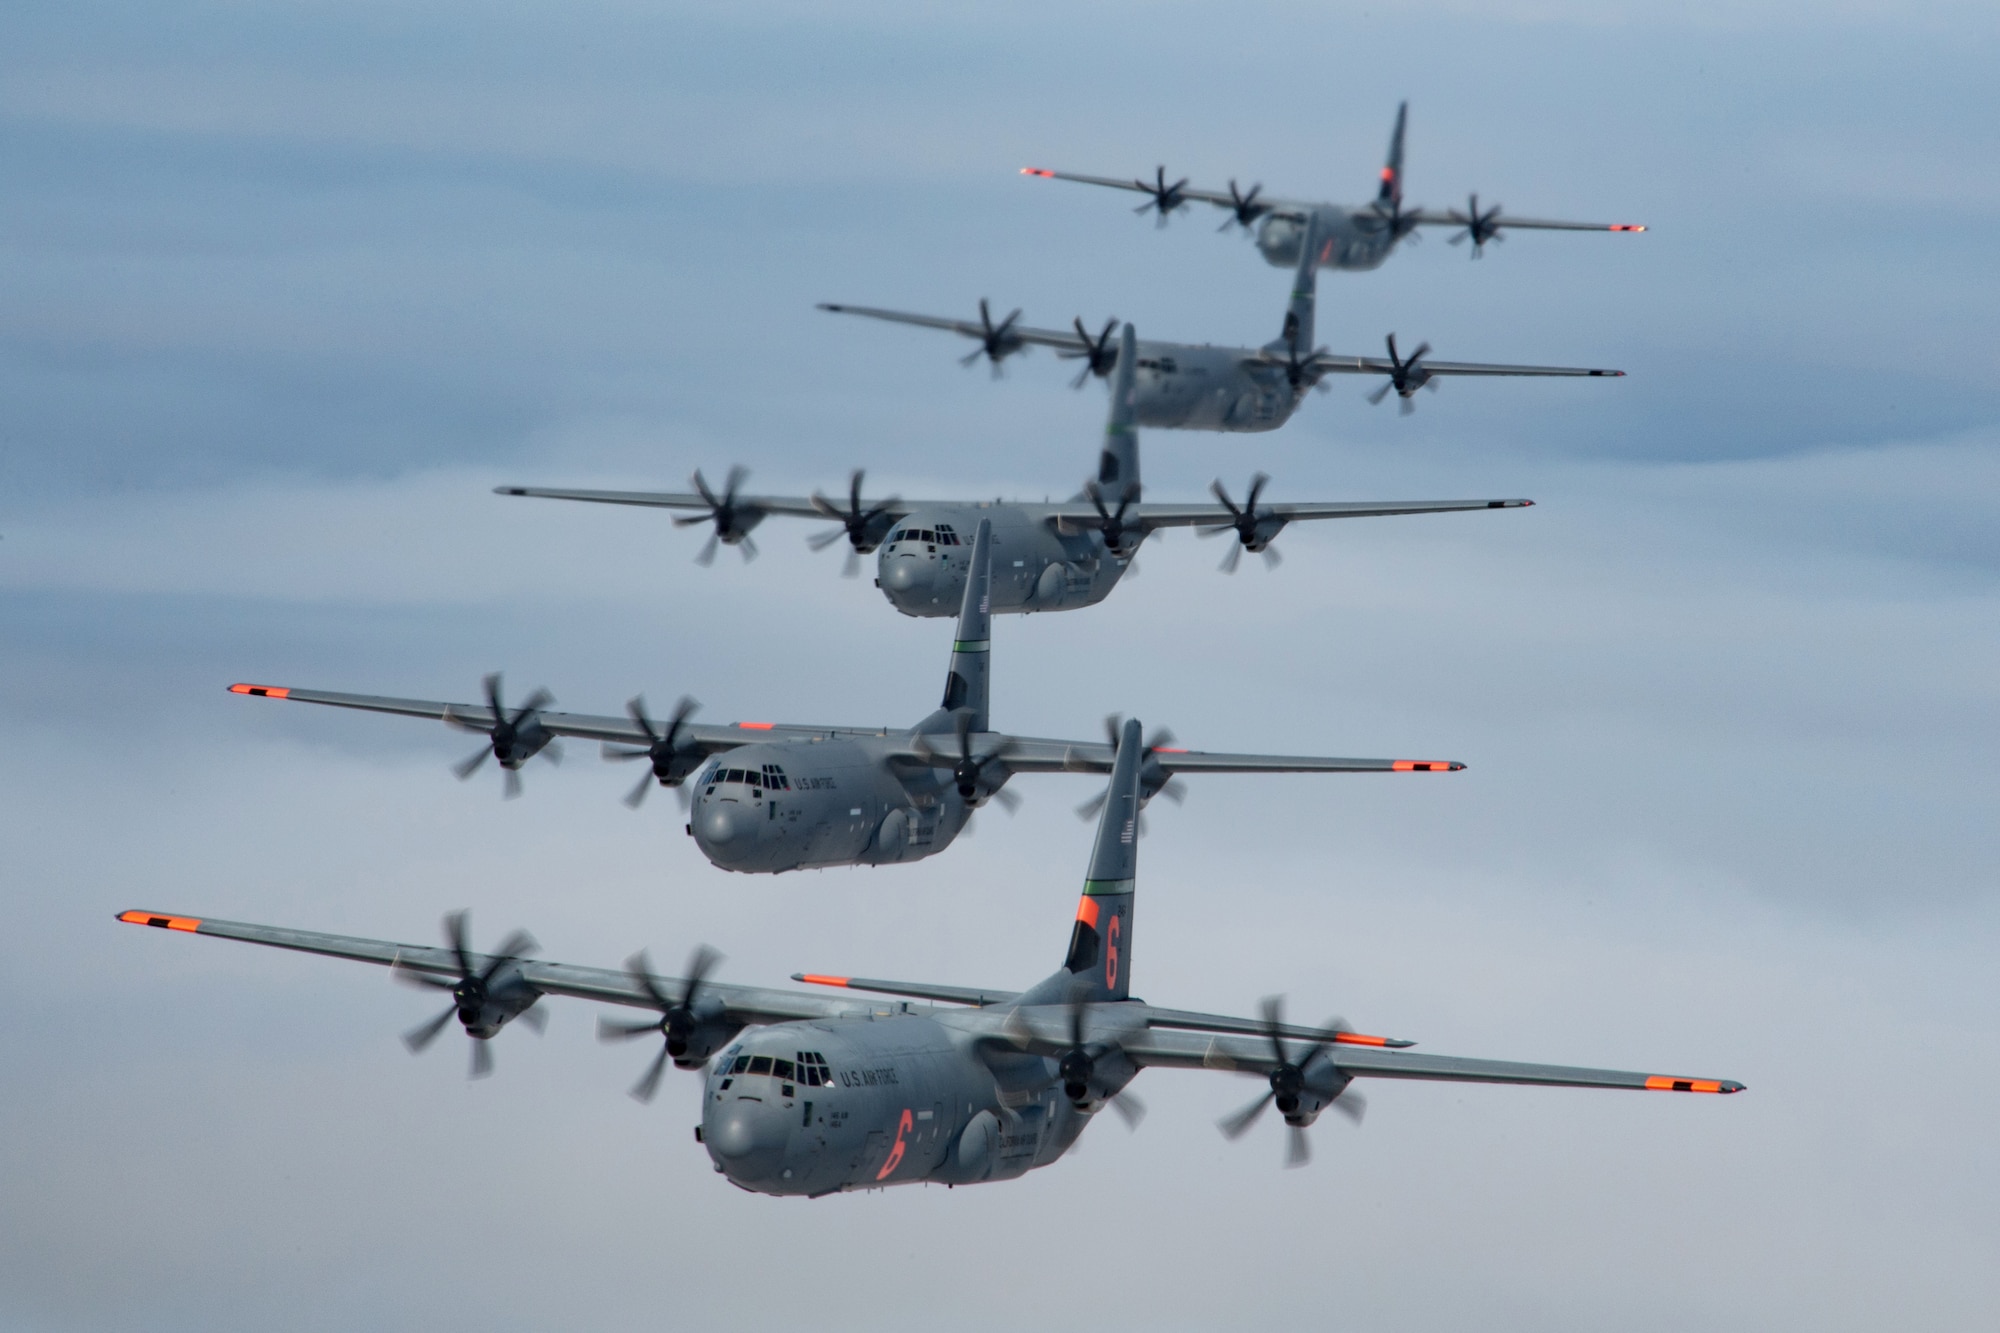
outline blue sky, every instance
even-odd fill
[[[759,7],[753,15],[654,5],[11,5],[0,40],[0,680],[7,682],[0,882],[16,946],[0,990],[0,1329],[600,1325],[644,1319],[762,1327],[781,1309],[832,1327],[999,1326],[1069,1308],[1108,1328],[1203,1328],[1285,1318],[1383,1329],[1681,1327],[1692,1317],[1851,1328],[1984,1328],[1995,1299],[1994,811],[1996,528],[1995,20],[1984,7],[1571,5]],[[685,1078],[643,1111],[622,1096],[638,1062],[594,1042],[580,1005],[498,1043],[499,1077],[468,1087],[451,1046],[413,1062],[394,1037],[421,1015],[374,971],[116,928],[110,914],[137,905],[423,941],[463,905],[485,939],[525,923],[553,956],[589,964],[716,944],[739,982],[823,969],[1008,987],[1054,966],[1088,842],[1071,781],[1022,779],[1023,812],[918,866],[752,879],[709,868],[660,801],[626,812],[623,769],[534,766],[518,805],[447,772],[467,745],[438,730],[234,699],[232,679],[465,698],[492,668],[584,711],[692,692],[709,717],[907,723],[929,707],[948,645],[774,521],[757,564],[692,565],[701,540],[654,515],[499,500],[498,482],[664,486],[741,461],[774,490],[836,485],[854,465],[903,495],[1067,494],[1090,461],[1104,400],[1041,354],[993,383],[940,338],[818,314],[821,299],[961,312],[983,295],[1044,325],[1116,315],[1159,337],[1259,342],[1277,331],[1287,277],[1196,213],[1158,232],[1110,193],[1021,179],[1020,165],[1259,181],[1280,194],[1363,200],[1406,96],[1411,202],[1648,222],[1643,237],[1517,235],[1475,265],[1442,237],[1321,288],[1321,341],[1369,352],[1390,329],[1453,357],[1623,366],[1622,382],[1448,384],[1405,419],[1340,383],[1274,437],[1148,434],[1145,472],[1161,499],[1270,471],[1274,498],[1531,495],[1534,510],[1292,529],[1280,570],[1215,574],[1216,546],[1170,534],[1104,607],[998,625],[995,720],[1031,734],[1088,736],[1119,710],[1204,747],[1443,756],[1471,765],[1452,778],[1210,781],[1155,817],[1143,851],[1139,991],[1169,1004],[1246,1012],[1267,992],[1453,1053],[1719,1073],[1752,1085],[1731,1101],[1412,1085],[1374,1089],[1366,1127],[1319,1126],[1313,1168],[1285,1174],[1275,1132],[1225,1144],[1212,1122],[1253,1090],[1227,1079],[1148,1074],[1143,1129],[1094,1128],[1074,1161],[995,1190],[912,1190],[801,1205],[742,1196],[710,1176]]]

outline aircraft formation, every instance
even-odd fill
[[[1272,996],[1253,1018],[1168,1009],[1132,996],[1133,928],[1144,807],[1199,774],[1458,772],[1458,761],[1195,751],[1114,712],[1101,741],[1036,738],[996,730],[990,704],[994,616],[1087,608],[1111,594],[1151,534],[1176,527],[1227,540],[1226,573],[1249,551],[1276,565],[1275,539],[1291,522],[1527,508],[1527,498],[1266,503],[1261,472],[1236,497],[1218,478],[1209,501],[1152,501],[1141,488],[1139,429],[1275,430],[1332,374],[1376,376],[1404,402],[1443,376],[1615,376],[1619,370],[1429,361],[1427,344],[1382,358],[1331,354],[1313,343],[1318,270],[1371,270],[1422,226],[1456,225],[1475,258],[1506,229],[1641,231],[1637,225],[1532,221],[1478,206],[1436,214],[1401,202],[1406,106],[1399,110],[1376,201],[1359,207],[1265,199],[1261,190],[1191,191],[1185,181],[1101,178],[1030,169],[1028,174],[1140,191],[1160,223],[1196,201],[1224,207],[1270,262],[1295,271],[1279,338],[1255,348],[1144,342],[1130,323],[1048,332],[993,318],[983,300],[978,323],[828,303],[820,309],[948,330],[978,341],[967,364],[1049,345],[1109,386],[1108,425],[1082,486],[1067,502],[867,500],[860,468],[841,497],[748,494],[744,467],[731,467],[719,492],[698,469],[687,493],[501,486],[500,495],[669,509],[675,526],[709,529],[696,561],[706,566],[724,545],[755,557],[754,530],[773,515],[816,522],[815,550],[846,542],[848,576],[873,554],[878,588],[906,616],[957,619],[938,702],[909,726],[702,723],[685,695],[662,721],[635,694],[621,714],[559,713],[543,688],[509,704],[498,672],[486,677],[478,702],[447,702],[267,684],[233,683],[237,695],[429,719],[481,739],[453,771],[468,780],[493,762],[508,797],[521,794],[523,765],[559,756],[564,738],[600,744],[605,758],[641,765],[625,802],[637,810],[656,785],[676,790],[688,835],[714,867],[743,874],[909,862],[945,852],[987,803],[1012,806],[1016,775],[1083,773],[1098,792],[1078,810],[1097,827],[1059,967],[1021,991],[798,972],[799,991],[716,982],[719,954],[698,945],[679,976],[658,974],[643,949],[618,969],[549,962],[522,931],[479,953],[463,911],[446,915],[442,948],[135,908],[119,921],[375,964],[447,1005],[403,1037],[419,1053],[455,1022],[468,1037],[474,1078],[492,1071],[491,1041],[516,1018],[539,1028],[552,996],[623,1007],[639,1017],[600,1019],[602,1039],[657,1043],[631,1094],[650,1102],[670,1067],[700,1075],[698,1141],[727,1181],[753,1193],[814,1196],[916,1183],[960,1185],[1008,1180],[1060,1160],[1103,1108],[1136,1125],[1143,1110],[1129,1086],[1148,1067],[1254,1074],[1266,1088],[1219,1128],[1236,1139],[1274,1108],[1287,1127],[1286,1164],[1310,1160],[1309,1129],[1326,1110],[1361,1120],[1360,1080],[1376,1078],[1730,1094],[1743,1089],[1735,1080],[1433,1055],[1333,1020],[1296,1026]]]

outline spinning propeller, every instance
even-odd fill
[[[1346,1026],[1334,1018],[1296,1056],[1286,1048],[1282,1034],[1282,999],[1268,996],[1262,1002],[1264,1025],[1278,1066],[1268,1074],[1269,1090],[1242,1110],[1218,1122],[1223,1134],[1232,1141],[1248,1131],[1274,1102],[1289,1122],[1300,1113],[1302,1094],[1308,1091],[1307,1067],[1333,1045]],[[1365,1102],[1356,1091],[1346,1090],[1344,1081],[1327,1104],[1359,1125],[1365,1112]],[[1310,1159],[1310,1145],[1303,1125],[1290,1123],[1286,1167],[1304,1166]]]
[[[1085,1027],[1088,1003],[1078,999],[1069,1006],[1069,1047],[1059,1058],[1058,1075],[1065,1096],[1078,1110],[1087,1107],[1096,1088],[1093,1083],[1097,1063],[1107,1055],[1122,1052],[1115,1042],[1085,1043]],[[1129,1129],[1136,1129],[1145,1115],[1145,1107],[1139,1099],[1128,1091],[1121,1089],[1104,1098],[1125,1122]]]
[[[1177,805],[1185,801],[1186,787],[1182,779],[1167,774],[1156,758],[1156,752],[1172,750],[1175,738],[1167,728],[1159,727],[1146,739],[1140,755],[1140,794],[1142,806],[1155,795],[1164,794]],[[1075,809],[1078,817],[1086,821],[1097,816],[1108,799],[1110,790],[1108,786]],[[1122,734],[1122,715],[1112,714],[1105,719],[1107,741],[1115,756]],[[1146,831],[1142,812],[1137,819],[1138,832]]]
[[[649,743],[644,749],[607,743],[602,748],[603,757],[609,761],[650,760],[650,769],[623,800],[629,808],[638,809],[655,783],[676,788],[683,810],[687,808],[690,796],[684,782],[686,770],[677,771],[677,760],[690,752],[698,760],[703,752],[683,750],[679,743],[682,727],[699,706],[689,695],[680,699],[663,732],[656,728],[646,712],[643,696],[634,696],[626,705],[628,713]]]
[[[1074,389],[1080,389],[1090,376],[1108,377],[1115,366],[1119,350],[1109,342],[1119,325],[1115,317],[1107,321],[1101,334],[1094,338],[1086,330],[1079,318],[1073,318],[1073,325],[1079,338],[1084,345],[1082,349],[1061,351],[1057,353],[1059,359],[1081,359],[1086,363],[1070,385]]]
[[[483,684],[492,722],[478,723],[448,712],[445,721],[463,730],[486,733],[489,743],[452,769],[461,780],[469,779],[490,756],[498,759],[505,773],[504,795],[508,800],[520,796],[523,787],[517,769],[529,758],[540,752],[553,763],[560,763],[561,747],[540,724],[537,714],[554,700],[546,689],[536,689],[521,706],[510,714],[502,702],[500,673],[485,675]]]
[[[1235,180],[1229,182],[1231,201],[1230,206],[1231,216],[1217,231],[1227,231],[1233,226],[1240,226],[1246,233],[1250,231],[1257,220],[1272,211],[1272,206],[1257,201],[1262,185],[1254,183],[1247,193],[1239,193]]]
[[[1484,245],[1490,241],[1505,241],[1498,220],[1503,208],[1497,204],[1481,214],[1476,193],[1469,196],[1469,208],[1465,214],[1452,209],[1449,214],[1452,220],[1463,224],[1463,229],[1449,238],[1449,244],[1458,245],[1469,239],[1473,242],[1471,257],[1475,259],[1482,257]]]
[[[692,475],[692,484],[708,506],[707,513],[674,517],[674,526],[686,527],[706,522],[714,524],[714,531],[696,558],[696,563],[706,566],[713,562],[719,542],[739,546],[746,563],[757,556],[757,547],[748,532],[762,517],[762,512],[751,507],[739,505],[736,498],[738,488],[748,474],[745,468],[734,465],[728,473],[723,494],[717,498],[699,469]]]
[[[452,1019],[457,1018],[472,1041],[470,1077],[476,1079],[491,1074],[493,1066],[487,1042],[510,1018],[521,1017],[539,1032],[546,1022],[546,1012],[532,1007],[540,995],[517,977],[503,978],[502,972],[538,946],[525,931],[516,931],[503,941],[483,971],[475,971],[467,940],[467,913],[454,911],[443,919],[443,930],[459,971],[455,981],[399,964],[392,966],[392,975],[403,982],[420,988],[452,992],[452,1004],[436,1017],[404,1034],[403,1042],[414,1055],[425,1050]]]
[[[648,997],[660,1016],[657,1020],[639,1023],[600,1018],[599,1037],[603,1041],[620,1041],[659,1032],[664,1038],[661,1049],[629,1094],[643,1104],[653,1100],[668,1060],[681,1058],[689,1051],[690,1036],[700,1021],[693,1009],[702,984],[721,959],[721,955],[706,945],[698,946],[689,959],[681,997],[676,1001],[663,993],[651,974],[648,956],[644,949],[627,960],[626,972]]]
[[[1211,490],[1218,500],[1231,515],[1230,522],[1200,529],[1198,536],[1209,537],[1232,531],[1237,537],[1219,567],[1221,572],[1233,574],[1237,569],[1241,553],[1246,549],[1262,555],[1268,568],[1275,568],[1283,557],[1269,545],[1284,525],[1284,520],[1275,518],[1268,509],[1260,515],[1256,506],[1262,490],[1271,478],[1261,472],[1253,475],[1244,504],[1239,508],[1231,499],[1219,479],[1212,483]]]
[[[1399,358],[1393,332],[1386,337],[1387,353],[1391,366],[1386,383],[1368,396],[1370,404],[1380,404],[1392,389],[1400,397],[1399,414],[1408,415],[1414,411],[1413,394],[1420,388],[1428,387],[1434,392],[1438,387],[1429,370],[1421,366],[1421,360],[1431,349],[1427,342],[1423,343],[1405,359]]]
[[[874,551],[892,524],[892,510],[899,498],[893,496],[866,509],[862,508],[861,489],[865,473],[860,468],[851,472],[848,504],[844,510],[816,490],[810,499],[813,506],[821,515],[841,521],[842,529],[824,531],[808,538],[808,544],[814,551],[826,549],[844,536],[851,544],[843,569],[843,577],[855,577],[860,571],[860,555]]]
[[[1188,184],[1188,178],[1183,178],[1170,186],[1165,182],[1163,165],[1156,169],[1156,181],[1150,184],[1142,179],[1135,179],[1135,186],[1150,196],[1149,200],[1132,211],[1140,214],[1156,210],[1158,214],[1157,226],[1164,227],[1171,213],[1185,206],[1187,201],[1183,192]]]
[[[998,380],[1002,375],[1002,362],[1005,357],[1021,350],[1025,344],[1011,331],[1022,312],[1018,307],[996,325],[991,318],[987,299],[981,298],[979,305],[982,331],[978,336],[982,345],[960,359],[961,365],[968,367],[983,355],[989,360],[992,377]]]
[[[1392,244],[1406,240],[1413,243],[1421,240],[1421,234],[1418,230],[1422,209],[1405,209],[1399,193],[1386,200],[1379,199],[1370,205],[1370,210],[1379,220],[1379,227],[1387,233]]]
[[[1016,747],[1012,741],[1005,741],[985,754],[974,755],[971,743],[972,713],[961,708],[954,714],[954,731],[957,743],[957,754],[940,753],[922,733],[915,737],[915,745],[938,764],[949,761],[956,792],[968,805],[977,808],[989,799],[996,800],[1011,814],[1019,808],[1020,795],[1001,786],[986,790],[987,766],[997,764]]]
[[[1115,510],[1108,509],[1098,484],[1093,481],[1086,484],[1083,492],[1096,511],[1100,520],[1099,528],[1108,551],[1120,559],[1128,559],[1146,537],[1146,530],[1142,524],[1135,523],[1128,529],[1126,515],[1130,506],[1137,500],[1139,492],[1136,486],[1128,486],[1122,494]]]

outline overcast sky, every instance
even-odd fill
[[[1995,995],[2000,346],[2000,24],[1990,6],[1872,4],[924,5],[50,4],[0,9],[0,884],[10,943],[0,998],[0,1330],[675,1327],[1197,1329],[1267,1324],[1378,1330],[1987,1329],[2000,1296],[2000,996]],[[1155,337],[1252,343],[1276,335],[1288,279],[1203,209],[1156,231],[1121,195],[1019,177],[1027,164],[1365,201],[1400,98],[1409,98],[1408,201],[1649,224],[1644,236],[1517,234],[1473,264],[1439,232],[1374,272],[1321,279],[1320,341],[1369,353],[1391,329],[1450,358],[1622,366],[1624,381],[1449,383],[1405,419],[1343,380],[1276,436],[1146,435],[1148,494],[1182,500],[1268,470],[1274,499],[1532,496],[1533,510],[1324,524],[1285,532],[1283,567],[1217,574],[1221,546],[1170,533],[1103,607],[996,624],[996,725],[1087,738],[1116,710],[1207,748],[1458,758],[1455,776],[1199,779],[1142,844],[1137,990],[1154,1002],[1248,1014],[1264,993],[1447,1053],[1729,1076],[1751,1087],[1731,1100],[1416,1084],[1373,1085],[1365,1128],[1327,1118],[1310,1169],[1286,1173],[1274,1123],[1231,1145],[1213,1127],[1257,1087],[1219,1074],[1146,1073],[1143,1128],[1093,1127],[1075,1158],[1006,1186],[777,1201],[730,1189],[694,1142],[696,1083],[676,1075],[651,1108],[623,1096],[645,1054],[595,1043],[589,1006],[558,1001],[548,1034],[503,1033],[493,1080],[468,1085],[455,1036],[413,1061],[396,1040],[429,1006],[373,969],[116,926],[132,906],[430,942],[442,912],[469,906],[481,943],[524,924],[554,959],[612,966],[642,944],[665,966],[706,940],[746,984],[812,969],[1013,988],[1056,967],[1089,843],[1082,777],[1023,777],[1024,810],[916,866],[737,878],[703,861],[667,799],[626,811],[627,769],[531,764],[523,801],[449,774],[470,743],[425,724],[237,699],[231,680],[469,699],[489,669],[585,712],[693,693],[709,718],[907,725],[935,702],[950,626],[906,619],[775,519],[756,563],[692,564],[702,538],[653,513],[497,499],[495,483],[667,486],[741,462],[770,490],[837,486],[854,465],[903,495],[1067,495],[1091,463],[1105,397],[1040,352],[994,383],[946,338],[816,313],[826,299],[968,313],[982,295],[1045,326],[1118,315]]]

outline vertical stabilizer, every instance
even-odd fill
[[[991,567],[991,520],[981,519],[972,541],[962,605],[941,707],[947,714],[966,709],[971,715],[969,731],[984,733],[989,730],[989,703]]]
[[[1064,967],[1071,977],[1071,998],[1087,1000],[1120,1000],[1128,998],[1136,860],[1137,821],[1141,805],[1140,776],[1144,749],[1139,722],[1127,719],[1121,731],[1109,787]]]
[[[1112,375],[1109,415],[1096,480],[1107,501],[1114,504],[1128,495],[1137,500],[1140,480],[1135,394],[1136,374],[1136,333],[1131,323],[1122,326],[1117,360]]]
[[[1381,172],[1377,203],[1393,210],[1400,205],[1402,190],[1404,139],[1407,111],[1407,102],[1400,103],[1386,163]]]
[[[1288,309],[1279,338],[1268,346],[1271,350],[1293,358],[1303,358],[1311,354],[1314,342],[1317,271],[1333,241],[1323,235],[1318,216],[1315,212],[1309,215],[1297,265]]]

